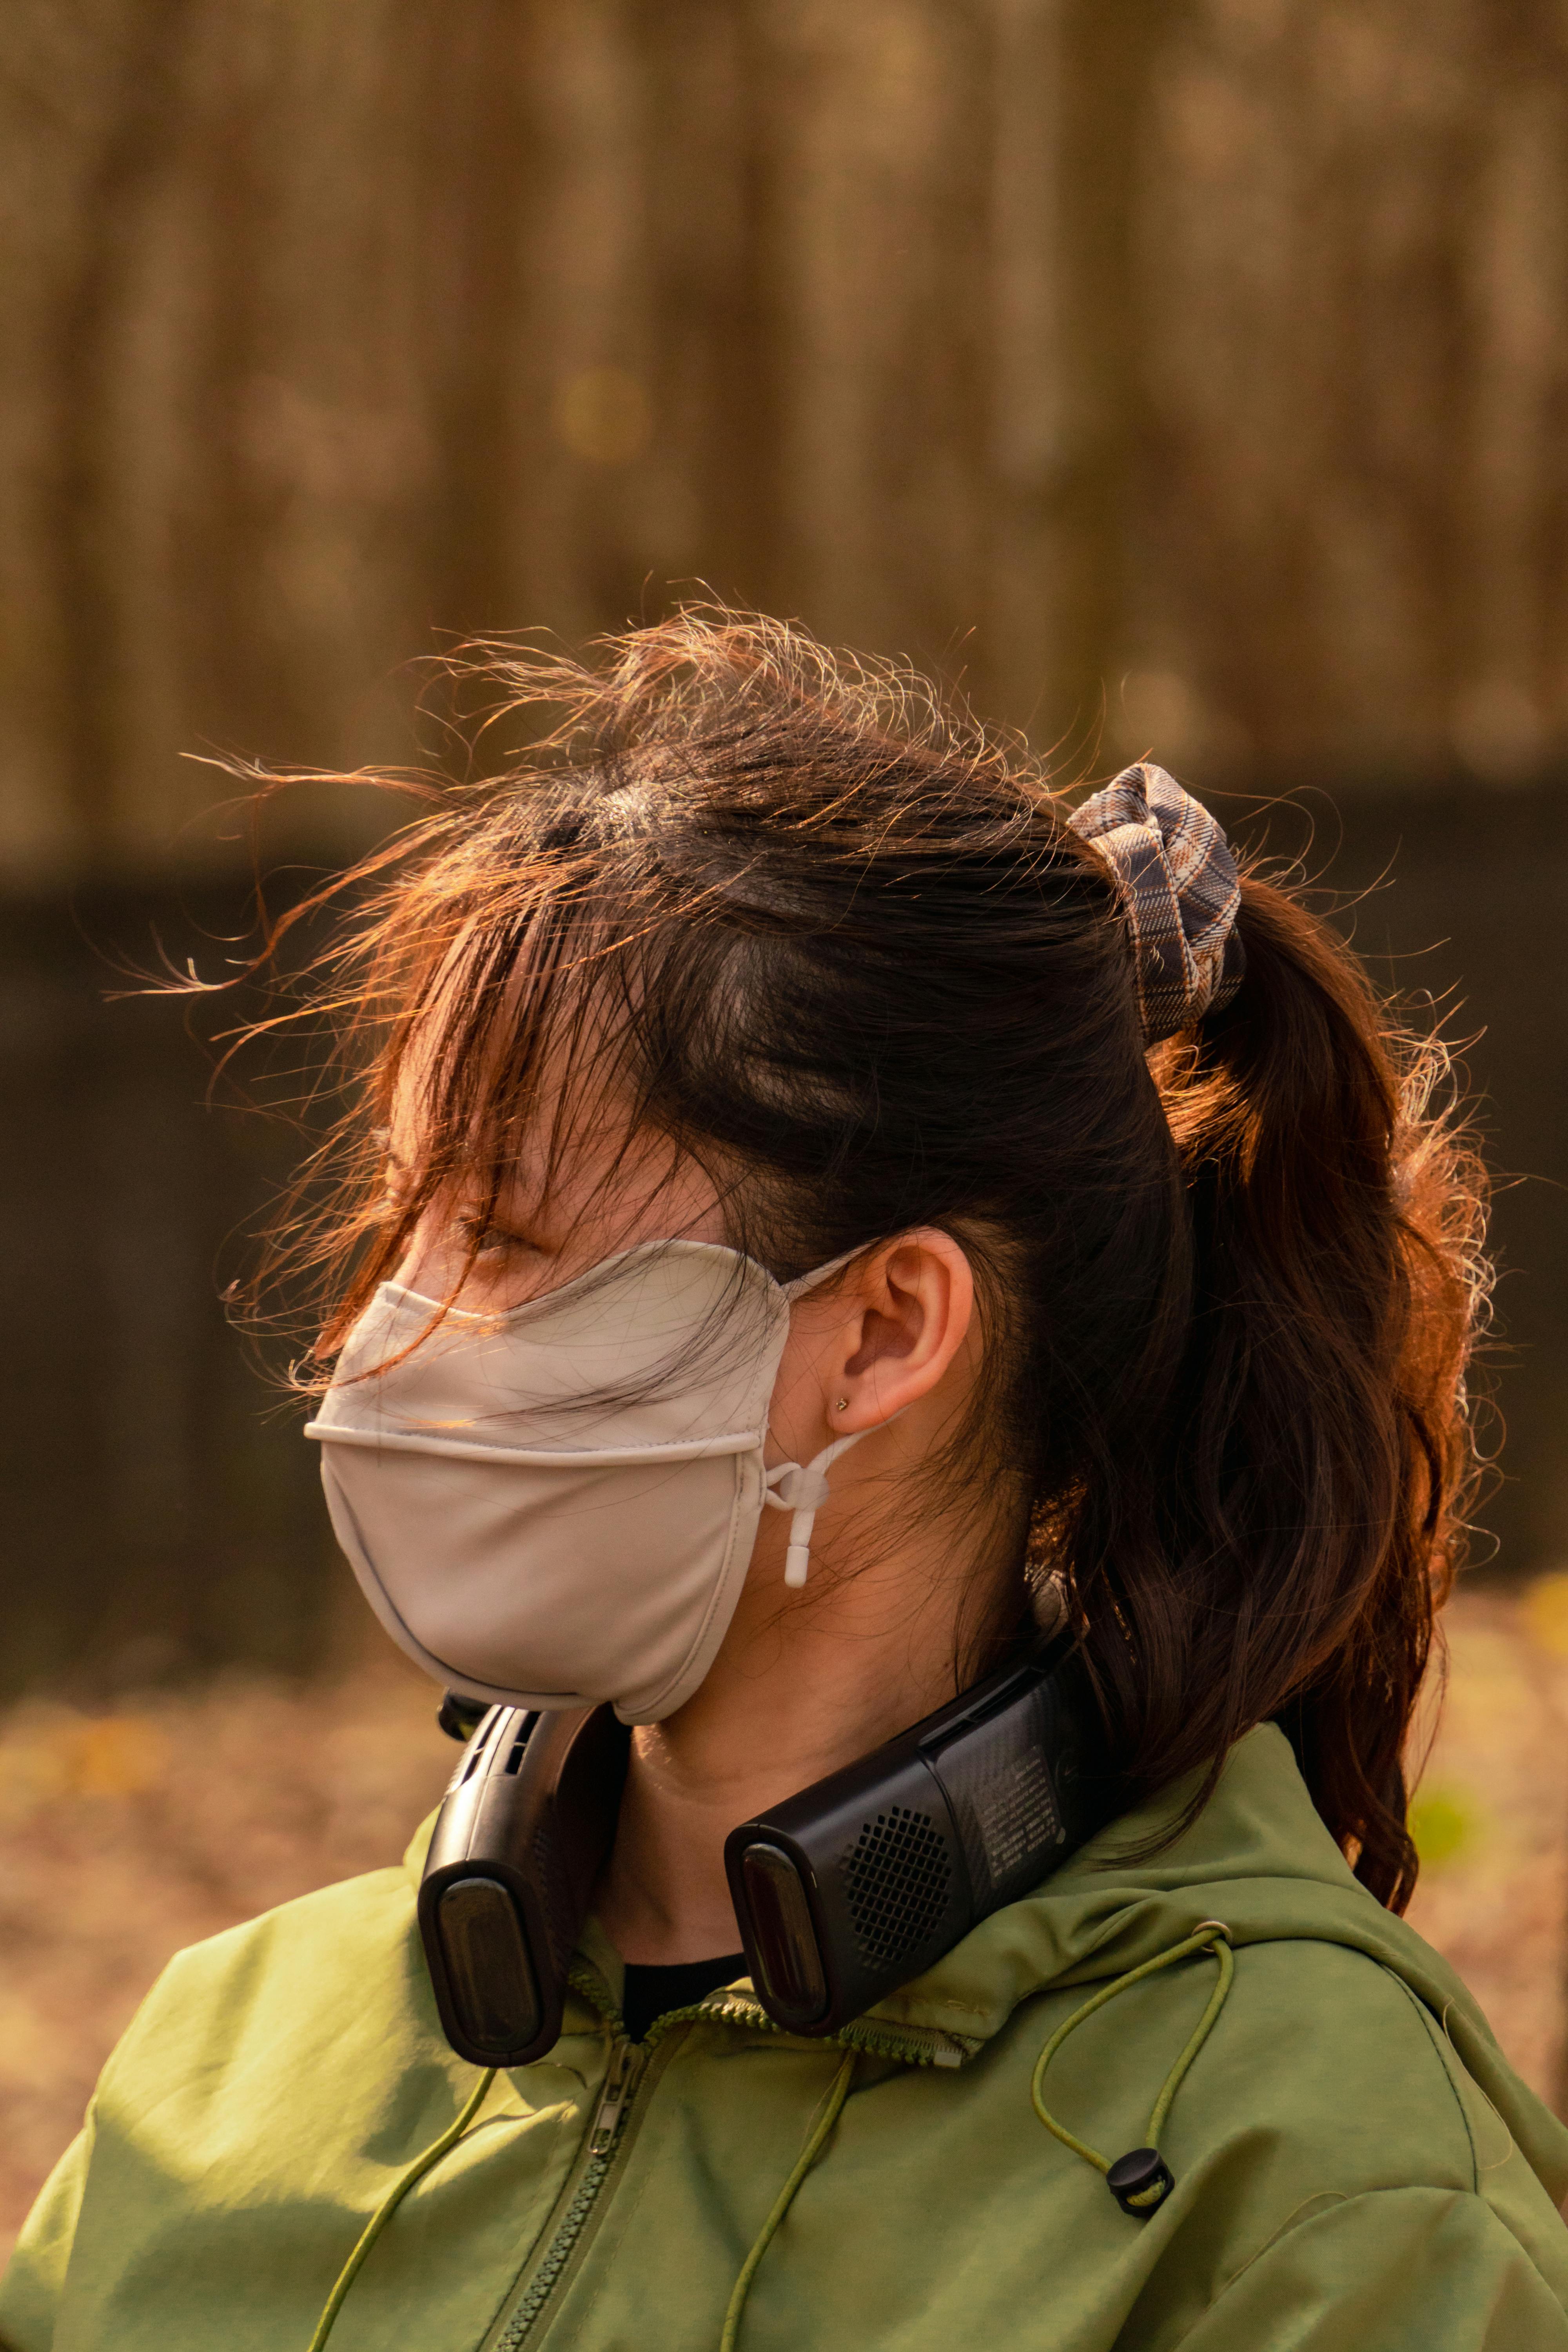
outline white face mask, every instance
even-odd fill
[[[764,1465],[768,1408],[789,1328],[790,1302],[838,1269],[842,1259],[784,1286],[753,1260],[710,1244],[661,1241],[630,1249],[554,1291],[506,1312],[469,1314],[385,1283],[350,1335],[309,1436],[321,1442],[323,1481],[336,1536],[378,1618],[395,1640],[438,1681],[478,1698],[554,1709],[611,1700],[624,1723],[658,1722],[689,1697],[710,1668],[739,1601],[764,1505],[794,1511],[785,1581],[805,1584],[814,1513],[826,1498],[826,1470],[863,1432],[837,1441],[805,1465]]]

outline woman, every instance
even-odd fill
[[[810,2347],[1517,2351],[1568,2345],[1568,2137],[1511,2075],[1467,1991],[1398,1917],[1415,1879],[1401,1757],[1468,1486],[1463,1390],[1479,1217],[1467,1162],[1428,1106],[1430,1063],[1393,1032],[1346,950],[1279,886],[1237,874],[1215,822],[1155,767],[1133,768],[1072,817],[1026,760],[942,714],[914,679],[834,659],[772,623],[692,614],[616,642],[595,668],[513,659],[504,677],[529,718],[564,706],[545,748],[489,787],[460,790],[370,866],[332,984],[363,1084],[345,1137],[350,1188],[307,1242],[334,1275],[321,1354],[337,1368],[315,1422],[339,1535],[388,1629],[458,1688],[563,1706],[610,1701],[634,1731],[615,1833],[574,1958],[561,2035],[533,2063],[477,2073],[443,2037],[415,1918],[422,1857],[289,1906],[175,1959],[107,2068],[86,2132],[42,2195],[0,2299],[10,2352],[305,2352]],[[749,1982],[722,1856],[730,1829],[841,1769],[1032,1647],[1063,1612],[1118,1780],[1120,1819],[834,2034],[782,2032]],[[1154,2148],[1137,2195],[1107,2191],[1113,2159]]]

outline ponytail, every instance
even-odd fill
[[[1470,1472],[1462,1391],[1479,1234],[1479,1189],[1467,1154],[1428,1108],[1442,1056],[1394,1031],[1352,956],[1322,922],[1279,887],[1244,877],[1237,922],[1247,978],[1226,1008],[1158,1050],[1154,1071],[1186,1184],[1192,1242],[1192,1299],[1185,1347],[1151,1453],[1152,1521],[1100,1605],[1090,1580],[1079,1594],[1100,1677],[1152,1782],[1208,1762],[1203,1799],[1230,1743],[1257,1720],[1272,1717],[1288,1732],[1319,1811],[1371,1892],[1397,1911],[1413,1892],[1417,1861],[1405,1822],[1405,1741],[1452,1563]]]

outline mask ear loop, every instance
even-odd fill
[[[808,1577],[811,1542],[816,1511],[828,1500],[830,1491],[826,1474],[834,1463],[868,1432],[859,1431],[835,1441],[805,1465],[788,1461],[766,1473],[763,1502],[772,1508],[794,1512],[784,1580],[792,1590],[804,1588]]]
[[[826,1473],[842,1454],[870,1432],[862,1430],[834,1441],[805,1465],[785,1461],[765,1474],[763,1502],[770,1507],[795,1513],[786,1554],[784,1582],[791,1589],[801,1590],[808,1580],[811,1541],[816,1512],[830,1497]],[[860,1244],[781,1288],[790,1303],[823,1283],[864,1253],[868,1244]],[[896,1414],[879,1426],[889,1426]]]

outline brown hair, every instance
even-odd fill
[[[356,1099],[311,1181],[337,1167],[341,1189],[280,1234],[283,1256],[309,1257],[328,1280],[327,1356],[455,1168],[493,1201],[550,1039],[609,1041],[634,1108],[720,1179],[732,1240],[784,1278],[917,1223],[951,1228],[975,1261],[994,1368],[984,1434],[1031,1499],[1033,1568],[1060,1580],[1133,1792],[1205,1767],[1205,1794],[1229,1744],[1261,1719],[1286,1727],[1321,1816],[1378,1897],[1402,1908],[1415,1880],[1401,1756],[1472,1475],[1461,1381],[1479,1295],[1479,1181],[1431,1096],[1443,1059],[1396,1029],[1338,937],[1277,881],[1244,874],[1239,918],[1247,979],[1228,1008],[1149,1055],[1140,1034],[1127,931],[1107,868],[1067,826],[1068,808],[1022,748],[990,740],[903,667],[836,657],[796,631],[752,617],[697,610],[604,643],[585,664],[492,646],[471,660],[511,709],[560,722],[504,773],[480,784],[424,783],[431,812],[345,877],[351,912],[330,970]],[[421,1163],[389,1212],[375,1146],[419,1039]]]

